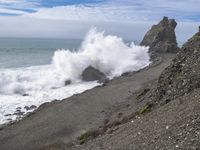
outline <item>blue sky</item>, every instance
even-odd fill
[[[23,15],[28,13],[32,13],[39,12],[43,9],[47,9],[46,13],[55,11],[54,8],[58,9],[67,6],[69,7],[64,9],[70,9],[70,7],[76,7],[77,10],[81,11],[85,8],[93,8],[95,13],[97,9],[100,13],[102,10],[104,14],[99,14],[102,15],[108,16],[113,13],[115,16],[123,18],[127,19],[142,20],[158,20],[162,16],[167,16],[175,18],[181,21],[188,21],[195,22],[200,21],[200,15],[199,17],[200,9],[199,0],[141,0],[0,0],[0,15],[17,15]],[[116,17],[113,18],[117,20]],[[83,11],[86,12],[87,10]]]
[[[21,15],[24,13],[29,13],[38,12],[36,11],[40,8],[50,8],[58,6],[75,5],[79,5],[83,4],[84,5],[93,4],[97,4],[102,2],[105,0],[0,0],[0,7],[5,9],[5,12],[2,11],[0,15],[9,15],[9,16],[13,15],[13,16],[17,15]]]
[[[139,39],[153,23],[158,22],[163,16],[167,16],[171,18],[175,18],[181,25],[177,32],[179,33],[181,29],[185,29],[188,33],[183,33],[185,38],[194,33],[197,29],[188,29],[197,26],[200,21],[200,9],[199,0],[0,0],[0,21],[4,23],[0,30],[1,34],[0,36],[31,36],[35,37],[35,31],[42,34],[37,36],[50,37],[48,36],[63,37],[76,36],[79,32],[81,38],[91,26],[96,26],[111,33],[116,34],[125,38],[130,38],[132,33]],[[24,27],[22,31],[21,25]]]

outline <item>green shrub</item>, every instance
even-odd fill
[[[142,114],[142,115],[151,111],[151,109],[153,106],[153,104],[149,103],[148,103],[140,110],[140,114]]]

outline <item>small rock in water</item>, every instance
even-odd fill
[[[30,107],[31,111],[32,109],[36,109],[38,107],[34,105],[31,105]]]
[[[26,94],[26,93],[21,96],[29,96],[29,94]]]
[[[21,107],[17,107],[16,110],[21,110]]]
[[[29,107],[27,106],[25,106],[24,109],[29,110]]]
[[[33,105],[32,104],[29,108],[29,106],[25,106],[24,109],[28,110],[26,111],[32,110],[37,108],[37,106]]]
[[[66,80],[65,82],[65,86],[70,85],[71,84],[71,80]]]
[[[10,118],[8,119],[6,120],[8,121],[12,121],[12,119]]]
[[[20,112],[22,111],[18,110],[12,115],[21,116],[24,114],[24,112]]]

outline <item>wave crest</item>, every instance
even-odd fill
[[[105,35],[104,32],[99,32],[94,28],[89,31],[84,40],[80,49],[76,52],[72,52],[69,50],[59,50],[55,52],[53,59],[53,63],[56,67],[60,73],[64,74],[65,77],[72,80],[79,80],[81,75],[82,71],[89,66],[92,66],[105,74],[111,79],[115,77],[119,76],[125,72],[135,71],[140,69],[150,64],[150,58],[148,52],[148,47],[138,46],[133,43],[129,44],[126,43],[122,40],[123,39],[113,35]]]

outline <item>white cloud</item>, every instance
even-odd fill
[[[1,37],[28,37],[51,38],[83,38],[84,36],[90,28],[95,26],[101,30],[105,30],[107,34],[112,34],[120,36],[124,39],[130,40],[141,41],[145,33],[149,30],[151,26],[158,22],[153,22],[147,21],[127,23],[113,22],[108,22],[86,21],[80,21],[58,20],[53,20],[43,19],[29,18],[20,16],[16,17],[4,17],[0,17],[1,27],[0,29]],[[193,23],[183,22],[179,22],[176,30],[177,36],[178,41],[182,43],[192,36],[198,29],[199,22]]]
[[[58,6],[51,8],[38,8],[36,13],[27,14],[27,16],[37,18],[45,19],[68,20],[82,20],[89,21],[93,20],[104,21],[124,21],[128,22],[137,21],[157,20],[161,18],[165,15],[177,18],[175,19],[194,21],[195,17],[200,13],[200,5],[197,5],[199,0],[176,0],[178,1],[170,0],[155,0],[151,1],[147,0],[139,0],[141,1],[133,0],[110,0],[103,3],[98,4],[78,5]]]
[[[82,38],[90,28],[95,26],[101,30],[105,30],[107,32],[105,33],[114,34],[121,36],[125,39],[132,39],[137,40],[141,38],[146,30],[148,29],[151,24],[151,23],[147,22],[143,23],[144,22],[125,23],[109,22],[86,21],[82,21],[56,20],[41,19],[33,18],[29,18],[20,16],[16,17],[2,17],[4,16],[0,17],[1,26],[0,31],[2,37],[25,37],[58,38]]]
[[[164,15],[175,18],[180,22],[177,29],[178,41],[184,41],[197,31],[198,20],[191,20],[190,16],[194,16],[200,13],[200,5],[197,5],[199,0],[155,0],[151,1],[147,0],[142,0],[138,1],[134,0],[110,0],[106,2],[98,4],[77,5],[59,6],[51,8],[39,8],[40,4],[28,2],[27,0],[0,0],[0,13],[7,12],[7,13],[24,14],[21,16],[12,17],[0,16],[0,22],[1,20],[0,36],[31,37],[40,37],[73,38],[82,38],[89,29],[90,27],[95,26],[107,31],[109,33],[116,34],[124,38],[128,39],[141,40],[145,32],[150,28],[152,24],[160,20]],[[33,8],[38,12],[29,13],[18,10],[3,8],[1,8],[1,4],[6,2],[12,4],[12,7],[29,8]],[[187,8],[191,7],[191,9]]]
[[[24,2],[24,0],[0,0],[0,3],[5,3],[6,4],[11,3],[15,3]]]
[[[129,21],[137,19],[137,20],[140,19],[135,17],[137,16],[131,15],[134,12],[126,6],[117,7],[115,6],[105,6],[107,5],[96,6],[90,7],[82,5],[77,5],[79,6],[74,5],[71,5],[67,6],[59,6],[51,8],[42,8],[37,11],[37,12],[29,14],[26,14],[27,17],[31,17],[43,19],[47,19],[64,20],[72,20],[95,21],[117,21],[121,20],[120,21],[124,20]]]
[[[33,2],[34,1],[24,0],[0,0],[0,4],[3,4],[1,5],[6,4],[17,5],[18,4],[22,6],[26,6],[31,4],[31,5],[35,4],[39,4],[40,3],[35,1]]]
[[[21,15],[25,14],[25,12],[20,10],[9,9],[5,8],[0,8],[0,13],[4,13],[17,15]]]
[[[33,2],[26,0],[0,0],[0,8],[2,9],[1,13],[15,14],[14,9],[16,12],[16,15],[23,14],[27,13],[25,12],[27,11],[22,11],[26,9],[27,10],[32,10],[30,9],[34,10],[40,6],[41,5],[37,2]],[[21,10],[21,11],[19,14],[20,8]],[[18,13],[17,10],[18,10],[19,10]],[[2,10],[4,9],[5,11]]]

